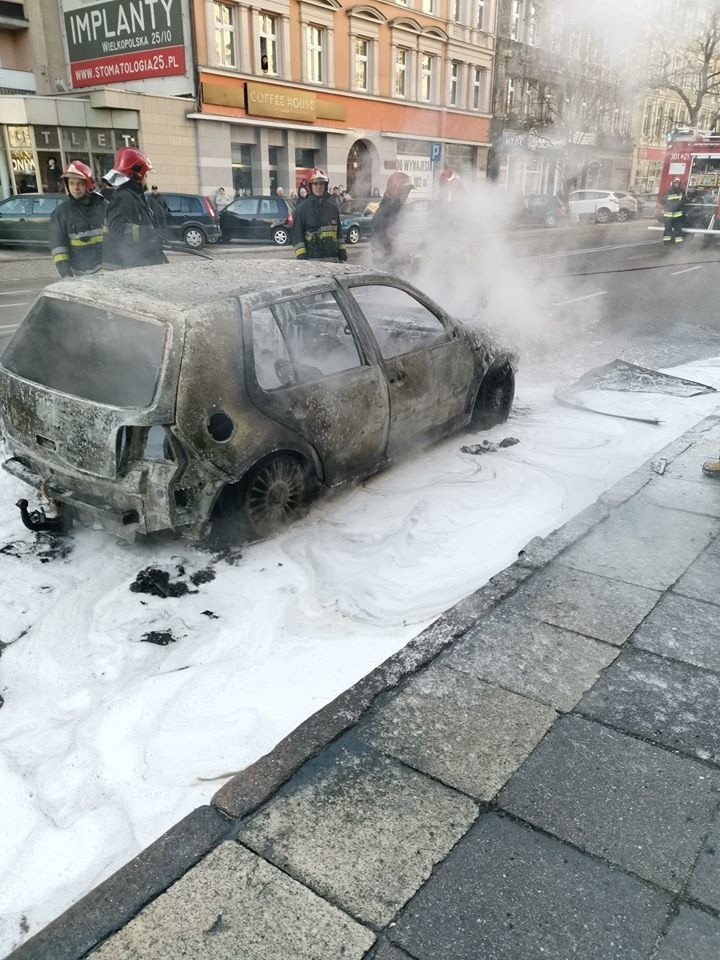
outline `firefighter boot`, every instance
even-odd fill
[[[705,461],[702,466],[702,471],[705,475],[713,477],[720,478],[720,460],[716,460],[712,461]]]

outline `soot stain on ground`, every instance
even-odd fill
[[[499,449],[513,446],[521,442],[513,437],[508,437],[496,443],[486,440],[478,444],[461,446],[461,452],[473,455],[478,455],[495,452]]]
[[[151,631],[143,635],[140,642],[146,642],[161,646],[165,646],[171,643],[176,642],[177,638],[175,638],[171,631],[168,630],[164,631]]]
[[[191,585],[195,587],[213,581],[216,573],[209,567],[200,570],[186,578],[186,572],[184,566],[180,565],[176,568],[178,579],[172,580],[168,571],[153,567],[148,567],[140,571],[130,586],[130,592],[147,594],[162,598],[175,598],[190,594],[198,594],[199,590],[191,589]]]
[[[38,533],[33,541],[29,543],[21,540],[11,541],[0,546],[0,554],[17,559],[28,557],[37,559],[41,564],[46,564],[52,561],[67,559],[73,548],[73,541],[67,537],[44,533]]]

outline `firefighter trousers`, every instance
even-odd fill
[[[678,243],[683,241],[682,228],[682,214],[678,215],[666,215],[664,219],[664,228],[663,243]]]

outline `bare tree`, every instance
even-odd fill
[[[711,106],[716,120],[720,111],[720,15],[717,11],[700,6],[692,8],[690,12],[695,15],[696,24],[686,32],[681,29],[674,37],[666,27],[653,55],[650,83],[651,88],[675,94],[684,106],[689,126],[697,126],[699,117],[703,109]]]

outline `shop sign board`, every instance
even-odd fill
[[[413,190],[411,196],[411,200],[427,199],[432,197],[433,181],[433,166],[430,156],[398,154],[395,166],[397,171],[407,174],[413,182]]]
[[[62,6],[72,84],[74,88],[180,75],[185,73],[185,57],[182,0],[98,0],[88,3],[83,0],[63,0]]]
[[[246,105],[246,111],[249,115],[307,121],[314,121],[317,116],[317,100],[314,92],[248,81],[245,85]]]

